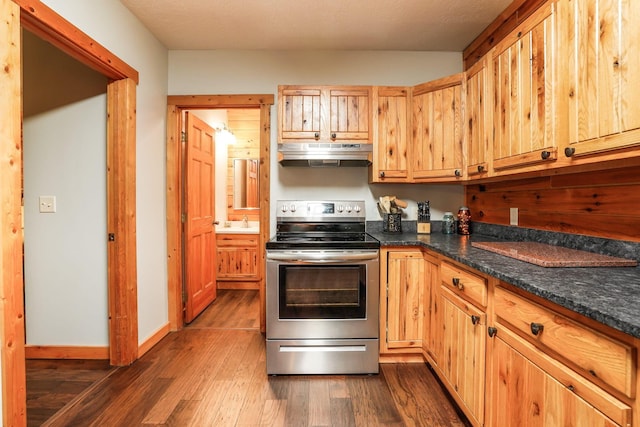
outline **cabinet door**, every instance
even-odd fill
[[[465,105],[467,112],[467,124],[466,128],[467,136],[467,176],[471,179],[485,177],[489,171],[489,161],[491,157],[492,144],[489,142],[493,132],[492,127],[492,112],[490,98],[490,72],[489,68],[491,52],[482,59],[472,66],[466,73],[467,78]]]
[[[227,281],[240,280],[238,281],[254,280],[258,280],[258,260],[257,237],[239,234],[219,234],[217,237],[217,280]]]
[[[413,182],[453,182],[461,179],[463,175],[463,116],[462,99],[464,74],[462,73],[414,87],[412,98],[413,107],[412,174]]]
[[[493,166],[494,170],[512,169],[535,165],[539,169],[541,162],[551,164],[557,159],[555,103],[556,98],[555,57],[555,18],[553,1],[538,10],[518,28],[501,42],[496,48],[493,61],[494,82],[494,123]]]
[[[483,425],[484,416],[485,376],[485,354],[486,336],[485,332],[486,314],[463,300],[444,287],[441,288],[442,332],[442,359],[438,366],[452,389],[467,416],[474,419],[474,425]],[[511,424],[515,425],[526,425],[524,424]]]
[[[563,88],[562,95],[568,103],[568,153],[576,156],[640,144],[640,130],[629,134],[627,132],[640,129],[640,45],[637,26],[640,19],[640,2],[633,0],[563,0],[559,2],[560,21],[563,28],[560,46],[562,57],[566,59],[567,73],[561,77],[569,83]]]
[[[492,426],[562,427],[571,425],[575,426],[608,427],[620,425],[614,422],[581,398],[569,388],[563,385],[501,339],[499,333],[493,340],[492,358],[495,381],[491,402]]]
[[[386,345],[388,349],[413,349],[422,350],[423,325],[424,321],[423,309],[425,265],[421,250],[409,250],[407,251],[389,251],[387,259],[387,277]]]
[[[328,98],[330,117],[329,123],[328,136],[331,141],[339,142],[346,141],[357,141],[365,143],[371,142],[370,138],[371,92],[371,87],[343,87],[339,88],[328,88]]]
[[[377,112],[374,134],[374,149],[371,182],[407,182],[409,177],[408,144],[410,140],[408,119],[409,103],[409,89],[402,87],[375,87],[374,92],[374,100]]]
[[[429,254],[423,253],[425,265],[425,273],[424,310],[424,316],[425,322],[423,326],[423,354],[427,356],[431,363],[437,365],[440,359],[440,350],[442,323],[442,315],[440,307],[440,293],[439,260]]]
[[[320,139],[321,135],[321,88],[314,88],[290,86],[279,86],[279,140],[283,142],[308,141],[315,141]]]

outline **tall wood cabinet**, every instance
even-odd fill
[[[409,166],[411,136],[410,135],[410,88],[404,87],[373,87],[373,104],[376,109],[374,115],[373,162],[370,172],[370,182],[409,182],[410,175]]]
[[[557,159],[556,116],[557,100],[556,15],[554,2],[550,1],[535,12],[522,24],[496,45],[493,55],[493,82],[494,88],[493,108],[494,129],[493,142],[493,169],[497,172],[514,173],[532,166],[539,170],[545,167],[553,167],[553,162]]]
[[[372,88],[368,86],[287,86],[278,86],[279,120],[278,134],[280,142],[344,142],[371,143],[371,128],[370,124],[372,93]]]
[[[559,0],[558,5],[559,20],[561,25],[559,48],[560,56],[563,60],[562,84],[562,100],[566,105],[566,134],[562,138],[565,155],[572,158],[624,148],[640,146],[640,48],[638,30],[640,19],[640,2],[632,0]],[[639,153],[620,151],[617,157],[625,157]]]
[[[412,89],[412,104],[413,108],[412,121],[412,159],[411,172],[412,182],[455,182],[462,179],[464,175],[464,159],[465,151],[463,125],[464,119],[463,98],[465,82],[464,73],[454,75],[416,86]]]

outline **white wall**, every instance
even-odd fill
[[[106,256],[106,124],[96,125],[106,116],[106,95],[100,95],[95,97],[25,119],[23,128],[25,171],[24,175],[25,277],[26,338],[29,345],[58,345],[101,346],[108,342],[107,271]],[[39,199],[41,195],[56,196],[56,213],[39,213]]]
[[[137,260],[139,341],[143,342],[168,322],[168,307],[166,256],[166,194],[165,153],[167,77],[167,51],[120,2],[111,0],[43,0],[44,3],[137,70],[141,76],[137,90],[137,194]],[[106,307],[107,301],[106,288],[89,295],[85,292],[78,292],[77,285],[66,283],[63,276],[55,278],[65,318],[74,318],[85,332],[84,342],[91,342],[100,345],[109,345],[104,333],[106,315],[104,311],[85,316],[86,302],[90,297],[96,306]],[[43,316],[41,320],[43,330],[28,335],[46,340],[46,345],[64,345],[77,343],[80,339],[74,330],[69,330],[58,336],[60,327]],[[49,263],[60,269],[85,269],[68,252],[59,250],[62,242],[52,237],[50,241],[38,242],[51,248]],[[106,115],[104,111],[82,123],[82,128],[89,130],[92,137],[105,139]],[[94,189],[104,184],[104,176],[89,175],[81,166],[67,169],[67,174],[71,175],[77,172],[76,181],[84,181]],[[88,205],[100,207],[104,202],[106,192],[97,191],[88,193],[81,202],[83,208]],[[88,241],[86,250],[96,254],[105,248],[105,229],[96,238]],[[50,135],[61,134],[70,123],[67,118],[51,124]],[[53,214],[56,219],[61,219],[68,204],[67,197],[60,198],[60,214]],[[77,153],[69,152],[69,161],[77,165]],[[104,272],[95,271],[98,282],[105,280]],[[62,188],[51,188],[52,193],[62,194]],[[45,170],[34,173],[42,180]],[[37,316],[33,312],[26,317]],[[78,243],[69,241],[70,246]]]
[[[352,52],[248,51],[169,51],[169,95],[198,94],[274,94],[277,103],[277,85],[284,84],[405,85],[414,85],[462,71],[462,55],[456,52],[396,52],[382,51]],[[368,185],[367,168],[283,168],[276,163],[277,125],[277,104],[272,108],[271,132],[272,136],[271,191],[270,199],[362,199],[366,201],[367,220],[381,220],[374,201],[381,195],[394,194],[411,202],[405,213],[406,219],[417,219],[416,201],[431,200],[432,219],[440,219],[443,211],[456,210],[463,201],[463,187],[454,185],[392,185],[388,184]],[[271,209],[271,231],[275,224],[275,208]]]

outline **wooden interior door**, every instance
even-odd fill
[[[215,204],[214,191],[214,162],[215,158],[214,135],[214,130],[204,122],[186,112],[185,117],[187,140],[185,146],[185,156],[186,180],[184,188],[186,213],[185,232],[185,265],[186,269],[184,286],[185,306],[185,322],[189,323],[209,305],[216,297],[216,280],[215,276],[216,254],[216,247],[214,223],[214,208]]]

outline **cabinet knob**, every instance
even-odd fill
[[[531,330],[532,334],[537,336],[538,335],[544,330],[544,325],[539,323],[532,322],[530,325]]]
[[[456,177],[461,177],[462,175],[462,171],[458,169],[456,169],[454,173]]]
[[[566,157],[572,157],[575,153],[575,148],[571,147],[566,147],[564,151]]]
[[[315,134],[314,132],[314,137],[317,141],[319,139],[320,135],[317,131]]]
[[[464,287],[463,283],[461,283],[459,278],[452,278],[452,282],[453,286],[457,288],[462,291],[464,288]]]
[[[385,172],[384,171],[380,171],[379,173],[379,177],[382,178],[386,177],[385,176]]]
[[[493,327],[488,327],[487,330],[488,335],[492,338],[493,337],[497,334],[498,331],[497,328]]]
[[[548,159],[551,155],[551,153],[550,152],[545,150],[541,152],[541,156],[542,160],[544,160]]]
[[[471,321],[473,325],[474,325],[478,324],[480,320],[480,316],[472,315],[471,316]]]
[[[215,225],[219,225],[220,222],[216,220],[215,222],[214,220],[212,224]]]
[[[332,133],[331,136],[332,139],[336,139],[337,138],[337,134],[336,133]]]
[[[477,168],[478,172],[481,173],[483,172],[485,168],[484,167],[483,165],[478,165]]]

